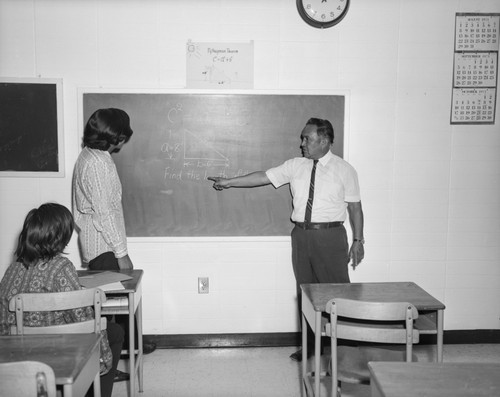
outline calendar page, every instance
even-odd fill
[[[499,45],[499,31],[500,15],[490,14],[456,14],[456,20],[455,43],[455,51],[498,51]]]
[[[454,87],[496,87],[497,83],[497,64],[498,52],[493,52],[479,53],[455,53]]]
[[[452,112],[452,123],[462,124],[469,123],[482,124],[493,124],[495,119],[496,97],[496,89],[492,88],[456,88],[453,89]]]

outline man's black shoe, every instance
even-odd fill
[[[146,342],[148,343],[143,343],[143,354],[146,355],[151,353],[155,351],[157,347],[156,343],[152,342]]]
[[[299,350],[295,352],[290,355],[290,359],[297,362],[301,362],[302,360],[302,349],[299,349]]]
[[[301,362],[302,360],[303,355],[302,348],[297,351],[291,354],[290,357],[293,361]],[[310,358],[313,354],[314,349],[310,348],[308,348],[307,358]]]
[[[115,371],[114,382],[128,381],[130,379],[130,375],[129,374],[116,369]]]
[[[302,348],[297,351],[291,354],[290,357],[293,361],[301,362],[303,357]],[[312,347],[308,347],[307,358],[309,358],[313,356],[314,354],[314,348]],[[323,348],[321,348],[321,354],[323,354]]]

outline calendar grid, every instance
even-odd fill
[[[495,115],[497,90],[498,60],[500,21],[500,14],[456,13],[453,81],[451,119],[451,124],[495,124]]]

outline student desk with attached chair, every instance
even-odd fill
[[[435,334],[437,338],[437,361],[442,363],[443,343],[443,312],[446,306],[436,299],[416,284],[412,282],[386,282],[369,283],[309,284],[302,284],[302,352],[303,356],[302,365],[303,376],[307,375],[307,327],[310,326],[314,334],[315,339],[314,366],[314,396],[320,396],[320,373],[321,367],[320,362],[321,338],[325,322],[322,315],[325,311],[327,302],[333,298],[341,298],[380,302],[408,302],[413,304],[419,312],[419,317],[416,322],[415,326],[421,334]]]

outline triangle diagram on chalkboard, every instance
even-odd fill
[[[200,160],[213,162],[220,163],[229,163],[229,159],[212,146],[209,142],[205,141],[188,130],[184,130],[184,160]]]

